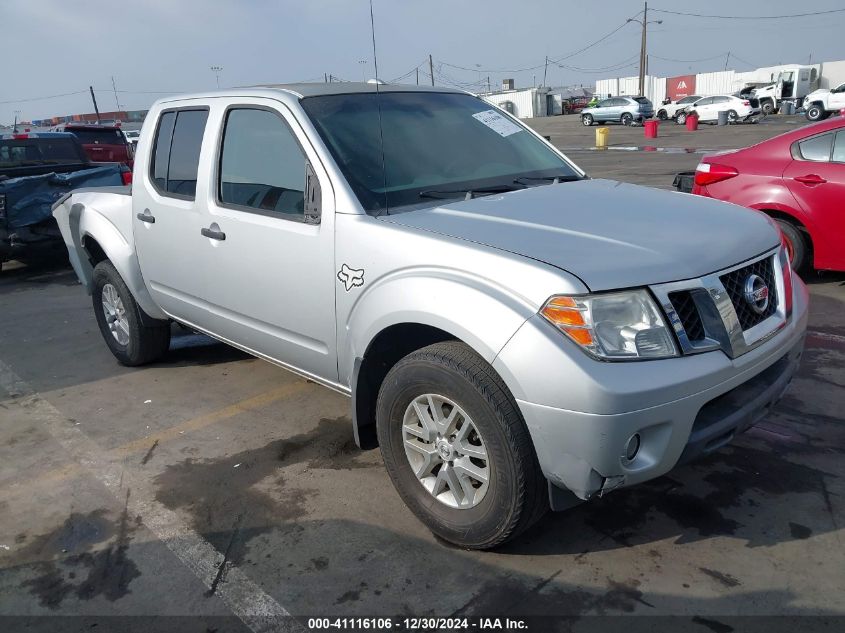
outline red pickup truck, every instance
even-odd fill
[[[131,170],[134,162],[134,151],[119,127],[113,126],[77,124],[67,124],[58,127],[55,131],[62,131],[74,134],[79,140],[89,159],[94,162],[110,162],[125,163]]]

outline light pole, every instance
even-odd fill
[[[662,20],[648,21],[647,16],[647,1],[644,5],[643,19],[629,18],[626,22],[636,22],[642,25],[641,45],[639,71],[639,96],[644,96],[645,88],[645,71],[647,56],[647,24],[662,24]]]
[[[222,71],[223,71],[223,67],[215,65],[210,67],[210,70],[215,73],[216,79],[216,83],[218,90],[219,88],[219,76]]]
[[[367,60],[363,59],[359,59],[358,62],[361,67],[361,72],[362,82],[366,82],[366,76],[365,78]]]

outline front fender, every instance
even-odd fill
[[[367,289],[352,306],[345,323],[346,343],[340,351],[339,366],[342,381],[352,385],[355,360],[363,357],[372,341],[384,330],[394,325],[410,323],[430,326],[444,331],[466,343],[490,363],[522,324],[536,312],[536,307],[526,298],[505,289],[491,280],[467,272],[441,268],[426,267],[402,270],[382,278]]]

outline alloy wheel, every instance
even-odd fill
[[[102,289],[102,305],[107,325],[112,335],[119,344],[123,346],[127,345],[129,341],[129,325],[124,304],[115,286],[107,282]]]
[[[483,499],[488,489],[491,472],[491,464],[484,441],[472,420],[458,404],[443,396],[434,394],[424,394],[417,397],[408,405],[403,418],[402,436],[406,456],[414,474],[426,490],[439,501],[452,508],[467,509],[477,506]]]

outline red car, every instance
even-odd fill
[[[78,138],[90,160],[94,162],[112,162],[125,163],[131,170],[134,160],[134,152],[131,144],[127,141],[120,128],[115,126],[75,124],[68,124],[60,126],[57,130],[72,133]]]
[[[792,258],[793,268],[797,270],[811,266],[817,269],[845,271],[845,117],[839,116],[829,120],[805,126],[744,149],[703,157],[696,170],[692,193],[719,199],[762,211],[778,222]]]

